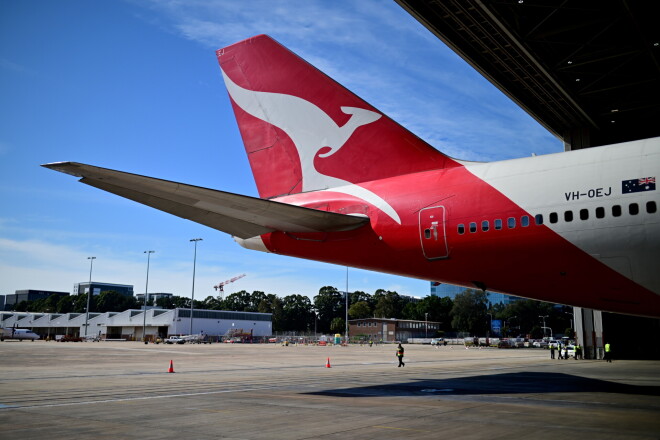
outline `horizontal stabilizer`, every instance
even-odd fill
[[[80,182],[121,196],[169,213],[210,227],[244,239],[276,231],[303,233],[308,232],[325,232],[342,231],[355,229],[368,222],[368,218],[347,215],[323,211],[189,185],[72,162],[58,162],[41,166],[81,178]]]

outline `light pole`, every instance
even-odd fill
[[[428,314],[429,313],[425,312],[425,337],[428,338]]]
[[[546,318],[550,315],[542,315],[544,316],[539,315],[539,318],[542,318],[543,322],[543,334],[545,338],[545,329],[547,328],[545,322],[545,318]],[[552,333],[550,336],[552,337]]]
[[[147,344],[146,335],[146,318],[148,298],[148,282],[149,274],[150,254],[156,252],[152,250],[144,251],[147,254],[148,258],[145,292],[143,302],[144,302],[143,323],[143,340],[145,344]]]
[[[345,339],[347,345],[349,341],[348,330],[348,304],[349,300],[348,283],[348,271],[349,269],[347,265],[346,270],[346,288],[345,309]]]
[[[565,312],[565,311],[562,313],[569,315],[570,325],[570,327],[573,333],[574,338],[575,336],[575,330],[573,324],[573,320],[574,312]]]
[[[90,269],[89,282],[88,293],[86,310],[85,329],[85,338],[87,337],[88,333],[88,322],[89,314],[90,302],[90,298],[92,287],[92,274],[93,260],[97,258],[93,256],[91,257],[87,257],[88,260],[90,260]]]
[[[509,321],[505,320],[505,326],[507,329],[507,336],[511,331],[512,327],[511,326],[511,320],[519,318],[516,316],[512,316],[508,318],[508,320]],[[507,323],[507,321],[508,322],[508,326]]]
[[[195,281],[196,259],[196,254],[197,242],[202,240],[202,238],[195,238],[190,240],[190,242],[194,242],[194,258],[193,271],[192,290],[190,310],[190,335],[194,334],[193,333],[193,313],[194,301]]]

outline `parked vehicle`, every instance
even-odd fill
[[[563,354],[564,358],[573,357],[574,359],[575,355],[575,346],[573,345],[568,345],[563,348]]]
[[[164,340],[164,342],[167,344],[184,344],[186,341],[182,337],[178,336],[171,336]]]

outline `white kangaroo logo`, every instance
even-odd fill
[[[333,154],[345,144],[358,127],[371,123],[379,119],[382,115],[373,111],[352,107],[340,107],[344,113],[352,115],[346,124],[340,127],[325,112],[315,105],[299,97],[283,94],[248,90],[236,85],[223,70],[223,75],[228,92],[236,104],[249,114],[281,129],[290,137],[296,148],[300,159],[303,178],[302,183],[302,191],[326,190],[348,194],[364,200],[379,208],[399,224],[402,222],[395,210],[381,197],[366,189],[344,180],[322,174],[314,167],[314,157],[325,146],[331,150],[318,156],[324,158]]]

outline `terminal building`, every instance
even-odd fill
[[[448,297],[453,300],[454,300],[457,295],[469,289],[466,287],[448,284],[443,284],[435,282],[430,282],[430,294],[434,296],[444,297]],[[500,303],[507,305],[521,299],[520,297],[494,292],[486,291],[487,297],[489,302],[494,305]]]
[[[94,296],[100,295],[101,292],[108,291],[114,291],[127,296],[134,296],[133,285],[126,285],[109,283],[95,282],[91,282],[87,281],[74,284],[73,295],[83,294],[87,294],[90,290]]]
[[[24,290],[16,290],[14,294],[5,295],[4,300],[4,306],[1,310],[10,310],[23,301],[34,301],[42,299],[46,299],[53,295],[56,295],[61,297],[70,295],[70,292],[61,292],[30,289]]]
[[[154,304],[157,300],[164,298],[173,298],[174,294],[172,293],[161,293],[155,292],[157,293],[147,293],[148,299],[149,301],[153,301]],[[143,302],[145,294],[143,293],[137,293],[139,294],[135,294],[136,299],[140,302]]]
[[[172,335],[205,335],[213,340],[229,335],[238,334],[264,337],[272,335],[272,313],[241,312],[197,309],[193,310],[192,328],[191,332],[190,308],[162,309],[150,308],[145,311],[132,309],[121,312],[89,313],[86,330],[86,313],[63,313],[0,312],[0,326],[4,328],[14,328],[29,329],[40,335],[42,339],[50,338],[56,340],[66,335],[75,337],[98,336],[107,340],[142,340],[144,324],[146,339],[152,341],[159,337],[163,339]]]
[[[424,321],[408,320],[389,318],[365,318],[361,319],[349,320],[349,336],[353,338],[362,338],[365,340],[371,340],[375,342],[394,342],[396,341],[406,343],[411,338],[434,338],[440,327],[440,323],[432,321]]]

